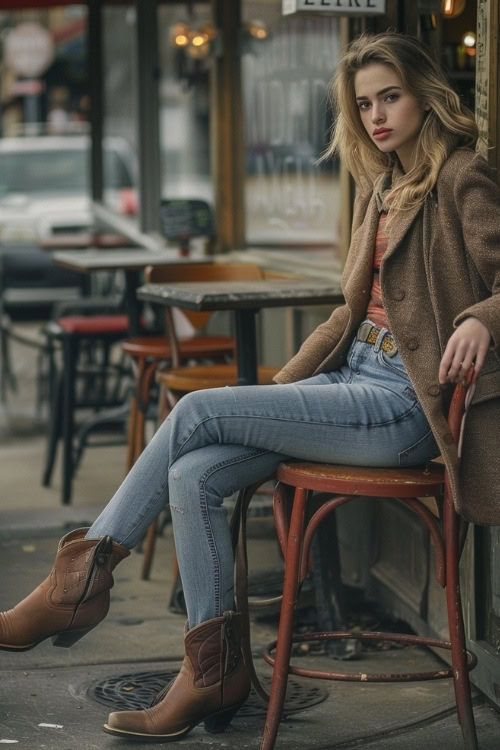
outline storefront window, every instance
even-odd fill
[[[338,242],[339,194],[338,161],[316,164],[327,143],[332,117],[326,100],[327,86],[335,70],[339,47],[339,20],[326,16],[315,17],[285,18],[281,17],[281,3],[248,0],[243,3],[244,23],[242,67],[245,116],[246,159],[246,240],[248,244],[291,246],[334,245]]]
[[[103,49],[104,89],[103,96],[104,108],[103,129],[104,139],[103,144],[104,154],[103,165],[104,203],[118,214],[128,217],[134,224],[138,221],[137,212],[136,177],[137,172],[136,81],[137,64],[136,59],[135,9],[133,3],[116,5],[103,5]]]
[[[87,50],[87,9],[84,3],[61,7],[51,6],[15,10],[16,3],[11,3],[13,10],[0,11],[0,101],[0,245],[29,244],[48,241],[57,235],[79,235],[88,233],[92,220],[89,201],[89,168]]]
[[[201,198],[213,205],[214,195],[210,172],[210,149],[209,72],[211,48],[210,39],[213,32],[210,3],[169,3],[158,7],[159,47],[161,73],[159,93],[160,101],[161,186],[163,198]]]

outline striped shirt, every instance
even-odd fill
[[[366,317],[378,326],[383,327],[390,330],[383,303],[381,291],[379,274],[382,258],[387,248],[388,238],[385,227],[387,216],[386,212],[380,211],[379,220],[376,237],[373,260],[373,278],[369,302],[367,308]]]

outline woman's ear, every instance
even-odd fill
[[[430,104],[426,103],[424,105],[424,111],[430,111],[431,109],[431,108]]]

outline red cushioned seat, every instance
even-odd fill
[[[96,315],[94,316],[68,316],[57,319],[57,323],[62,329],[68,333],[88,335],[94,334],[117,333],[127,333],[129,329],[129,319],[127,315]]]

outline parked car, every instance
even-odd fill
[[[88,136],[45,136],[6,138],[0,141],[0,246],[16,244],[28,244],[49,239],[54,235],[87,234],[93,223],[90,200],[90,163],[89,154],[90,142]],[[136,212],[136,197],[134,189],[134,163],[132,151],[125,140],[118,138],[105,138],[104,143],[104,165],[105,185],[104,198],[110,207],[122,214],[132,214]]]

